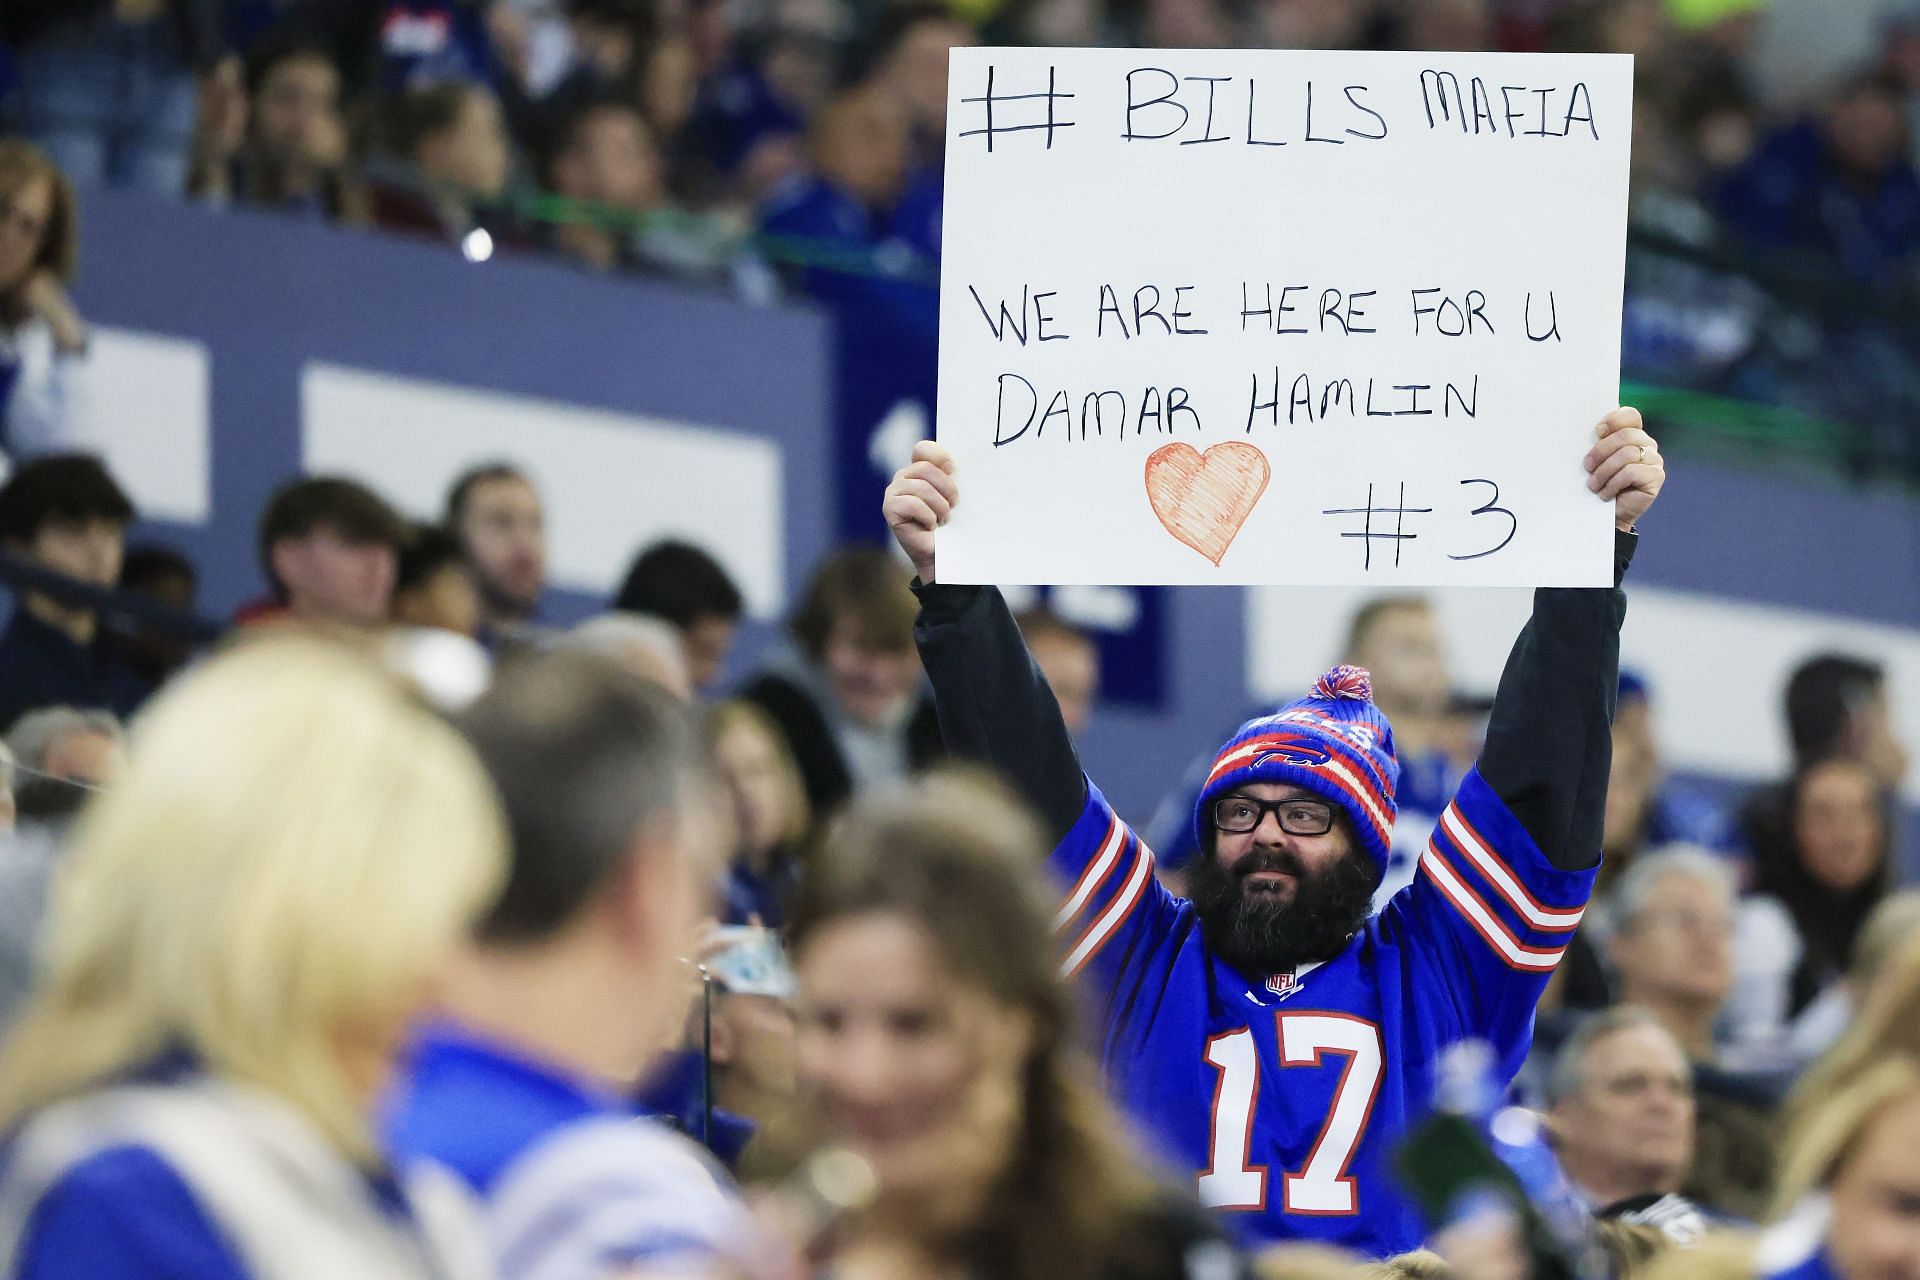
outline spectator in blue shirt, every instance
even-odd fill
[[[489,1274],[470,1244],[478,1225],[444,1186],[407,1188],[380,1163],[369,1117],[413,1018],[473,920],[498,891],[505,870],[503,821],[482,770],[460,738],[393,679],[348,648],[311,636],[281,633],[231,650],[179,681],[136,726],[128,767],[92,804],[65,859],[47,939],[45,977],[0,1059],[0,1273],[18,1280],[252,1280],[468,1280]]]
[[[1897,86],[1880,75],[1863,75],[1846,83],[1823,114],[1796,122],[1765,139],[1753,157],[1721,186],[1716,204],[1723,219],[1757,248],[1811,252],[1836,259],[1849,274],[1864,282],[1885,282],[1911,268],[1920,249],[1920,177],[1910,160],[1903,100]]]
[[[0,549],[38,568],[61,574],[82,585],[105,589],[115,586],[120,573],[126,530],[134,515],[133,505],[97,457],[67,453],[40,458],[18,469],[0,489]],[[32,590],[16,593],[12,618],[0,639],[0,732],[33,708],[54,705],[110,710],[124,718],[137,708],[149,691],[100,624],[95,608]]]
[[[712,1262],[745,1231],[744,1211],[723,1173],[691,1142],[639,1116],[628,1101],[642,1075],[683,1026],[695,987],[688,962],[719,856],[719,821],[685,709],[662,690],[591,654],[563,651],[507,659],[489,691],[457,718],[503,798],[512,837],[512,866],[506,890],[476,930],[476,946],[446,982],[443,1017],[420,1030],[407,1078],[393,1100],[385,1129],[390,1149],[403,1166],[434,1167],[458,1177],[485,1205],[487,1244],[503,1277],[594,1276]]]
[[[1735,843],[1731,818],[1712,797],[1689,785],[1668,778],[1656,734],[1651,690],[1645,678],[1632,670],[1622,670],[1613,733],[1613,762],[1609,785],[1603,846],[1612,874],[1605,878],[1609,883],[1626,869],[1641,850],[1684,844],[1725,851]]]
[[[221,51],[219,0],[149,0],[145,3],[117,3],[112,0],[10,0],[0,11],[0,40],[12,41],[18,53],[19,108],[25,132],[72,178],[87,185],[125,184],[163,195],[177,195],[184,189],[196,112],[196,73],[212,68]]]

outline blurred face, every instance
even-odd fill
[[[822,39],[798,36],[780,41],[763,56],[762,73],[774,91],[781,97],[801,110],[803,115],[809,115],[826,101],[831,93],[835,71],[835,60],[831,43]]]
[[[1028,643],[1033,658],[1044,674],[1058,701],[1063,719],[1070,734],[1079,735],[1087,726],[1099,690],[1100,674],[1097,649],[1091,641],[1075,635],[1049,630],[1036,636]]]
[[[1920,1091],[1888,1107],[1869,1123],[1853,1156],[1840,1168],[1831,1188],[1832,1217],[1827,1243],[1837,1274],[1848,1280],[1920,1280]]]
[[[1603,39],[1606,51],[1632,54],[1643,57],[1652,56],[1669,38],[1667,20],[1659,0],[1627,0],[1610,8],[1603,20]]]
[[[918,23],[908,32],[890,60],[890,79],[906,108],[911,126],[933,135],[943,132],[947,110],[949,55],[954,47],[971,47],[976,41],[971,29],[961,22],[945,19],[929,19]]]
[[[832,692],[841,709],[854,721],[872,728],[892,724],[907,712],[921,673],[918,655],[912,647],[899,651],[876,649],[861,643],[844,621],[835,625],[821,660]]]
[[[467,93],[453,122],[423,145],[420,161],[430,176],[474,198],[495,199],[504,193],[510,166],[510,151],[499,105],[490,92],[476,89]]]
[[[482,595],[489,608],[507,619],[522,620],[532,613],[545,587],[547,556],[543,512],[539,497],[529,482],[519,477],[508,476],[478,482],[469,492],[457,532],[478,575]]]
[[[382,623],[388,617],[397,565],[397,552],[387,544],[348,541],[330,526],[320,525],[304,537],[282,539],[272,550],[275,571],[286,592],[288,607],[295,615],[358,624]]]
[[[636,835],[634,858],[617,905],[620,914],[616,930],[624,948],[627,968],[635,991],[665,994],[650,1009],[631,1069],[636,1078],[656,1054],[679,1040],[702,990],[698,969],[686,959],[699,954],[711,923],[714,887],[726,861],[730,825],[713,795],[703,790],[680,814]]]
[[[715,1014],[716,1027],[715,1062],[725,1069],[727,1091],[777,1097],[791,1095],[795,1087],[796,1022],[792,1007],[785,1001],[771,996],[727,993],[719,999]]]
[[[717,683],[723,671],[738,629],[738,623],[733,619],[719,616],[697,617],[681,634],[690,678],[696,688],[710,688]]]
[[[623,108],[607,108],[592,112],[579,126],[572,148],[555,164],[554,175],[560,193],[571,198],[601,202],[640,212],[658,207],[664,195],[662,165],[651,133],[637,113]]]
[[[1673,1037],[1656,1027],[1634,1025],[1599,1039],[1590,1048],[1582,1067],[1580,1091],[1553,1107],[1551,1122],[1557,1148],[1572,1179],[1591,1194],[1612,1201],[1640,1194],[1674,1192],[1693,1160],[1695,1114],[1690,1067]]]
[[[1886,93],[1861,89],[1846,96],[1832,108],[1828,121],[1829,139],[1836,157],[1845,168],[1864,178],[1877,178],[1887,172],[1905,151],[1905,124],[1898,102]]]
[[[1675,872],[1657,881],[1648,903],[1636,919],[1624,924],[1614,943],[1614,958],[1623,982],[1625,1001],[1665,1004],[1676,1000],[1717,1005],[1730,993],[1733,977],[1732,950],[1733,924],[1732,902],[1725,886],[1697,875]]]
[[[1911,92],[1920,89],[1920,29],[1907,29],[1903,28],[1889,33],[1885,53],[1885,64]]]
[[[393,619],[403,625],[446,630],[469,636],[476,634],[481,618],[480,596],[470,570],[464,564],[447,564],[415,587],[393,595]]]
[[[870,91],[847,95],[829,106],[818,120],[814,149],[816,163],[825,176],[868,205],[889,206],[905,185],[909,146],[907,116],[891,99]]]
[[[113,587],[119,579],[124,551],[126,526],[121,522],[100,518],[77,520],[55,517],[44,522],[27,548],[27,557],[42,566],[96,586]]]
[[[1449,704],[1449,679],[1438,629],[1431,611],[1423,607],[1407,606],[1384,609],[1360,638],[1353,661],[1370,670],[1376,701],[1391,714],[1402,710],[1425,715],[1438,714]]]
[[[1874,698],[1852,715],[1849,736],[1855,745],[1853,752],[1871,771],[1881,786],[1890,790],[1898,788],[1906,775],[1908,764],[1907,750],[1895,727],[1887,693],[1883,686]]]
[[[902,916],[878,913],[836,920],[813,937],[799,958],[797,1066],[801,1088],[828,1140],[848,1144],[871,1161],[885,1201],[923,1203],[937,1197],[974,1195],[1004,1166],[1021,1121],[1021,1080],[1032,1037],[1023,1017],[953,979],[921,929]]]
[[[753,723],[741,721],[733,723],[715,742],[715,766],[732,803],[740,846],[747,855],[763,855],[771,851],[785,835],[792,815],[786,812],[787,796],[779,759],[779,748]]]
[[[299,56],[281,62],[266,75],[252,103],[250,124],[255,139],[266,151],[285,161],[324,162],[332,160],[333,141],[341,129],[338,108],[341,77],[329,61],[318,56]]]
[[[124,753],[120,744],[111,736],[91,730],[76,730],[60,736],[49,747],[41,767],[42,771],[57,778],[97,785],[109,784],[119,772],[124,761]]]
[[[1636,839],[1656,782],[1659,767],[1653,733],[1651,709],[1646,700],[1637,698],[1620,702],[1613,725],[1612,767],[1605,805],[1605,831],[1602,845],[1610,851],[1620,851]]]
[[[1412,24],[1405,47],[1436,50],[1477,50],[1492,47],[1492,17],[1485,0],[1430,0],[1412,10]]]
[[[1370,10],[1347,0],[1264,0],[1261,12],[1261,27],[1269,43],[1279,47],[1314,49],[1342,49],[1356,47],[1370,18]]]
[[[1248,783],[1222,798],[1228,802],[1273,802],[1282,807],[1261,813],[1253,830],[1243,833],[1215,830],[1212,856],[1195,860],[1186,884],[1210,945],[1233,965],[1252,973],[1271,975],[1335,955],[1366,919],[1377,878],[1368,854],[1360,848],[1337,810],[1325,834],[1300,835],[1284,827],[1306,828],[1325,816],[1326,802],[1312,792],[1282,783]]]
[[[647,64],[644,96],[647,118],[661,136],[671,138],[677,135],[691,116],[698,83],[697,54],[691,42],[684,39],[670,39],[658,44]]]
[[[0,197],[0,291],[10,291],[21,286],[35,268],[52,218],[54,203],[53,183],[43,177],[36,177],[23,183],[9,194]]]
[[[1815,767],[1802,782],[1794,816],[1795,843],[1803,866],[1814,879],[1831,890],[1846,892],[1862,887],[1881,871],[1886,852],[1884,821],[1874,777],[1865,766],[1845,761],[1835,761]]]

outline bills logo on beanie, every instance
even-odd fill
[[[1374,861],[1377,880],[1386,869],[1397,810],[1396,793],[1400,772],[1389,721],[1373,703],[1370,676],[1363,668],[1343,664],[1324,674],[1309,694],[1270,715],[1249,721],[1220,749],[1197,803],[1194,819],[1203,848],[1213,847],[1211,808],[1217,798],[1248,783],[1275,783],[1300,787],[1340,807],[1348,816],[1361,845]]]

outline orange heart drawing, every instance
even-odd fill
[[[1145,464],[1145,485],[1152,508],[1167,531],[1218,566],[1267,486],[1270,475],[1269,463],[1257,447],[1243,442],[1226,442],[1211,447],[1203,454],[1186,443],[1168,444],[1152,453]]]

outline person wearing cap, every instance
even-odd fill
[[[1050,867],[1067,896],[1055,920],[1066,972],[1077,977],[1099,1015],[1102,1062],[1116,1092],[1176,1166],[1195,1169],[1197,1194],[1251,1242],[1311,1239],[1383,1257],[1419,1246],[1427,1227],[1393,1175],[1394,1150],[1431,1107],[1441,1051],[1471,1038],[1489,1042],[1503,1086],[1527,1055],[1535,1005],[1581,918],[1599,862],[1624,598],[1618,587],[1637,542],[1634,527],[1664,484],[1664,462],[1636,411],[1619,408],[1602,420],[1584,460],[1590,493],[1613,504],[1616,529],[1614,588],[1542,588],[1502,676],[1482,752],[1440,819],[1413,883],[1374,915],[1369,902],[1386,866],[1400,771],[1391,724],[1373,703],[1367,671],[1341,665],[1277,713],[1248,722],[1219,750],[1193,815],[1202,852],[1189,875],[1191,901],[1175,898],[1155,880],[1153,858],[1083,772],[1055,705],[996,589],[936,583],[934,537],[959,495],[950,454],[926,441],[888,487],[883,513],[919,574],[916,637],[949,751],[1000,768],[1037,808],[1055,844]]]

